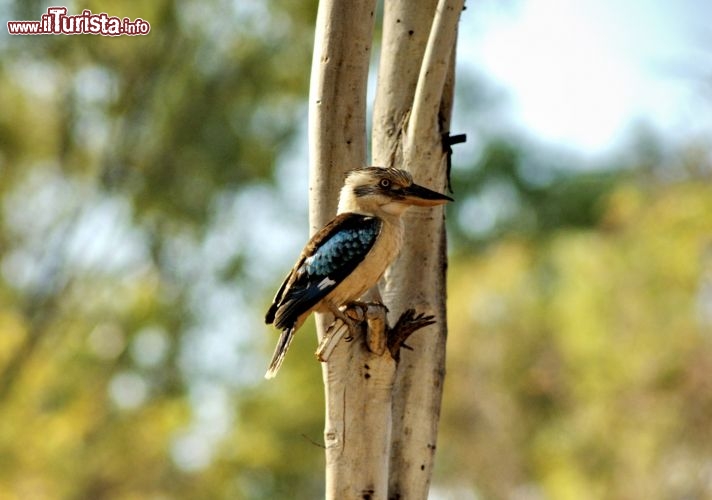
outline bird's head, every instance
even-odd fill
[[[454,200],[447,196],[414,183],[410,174],[404,170],[393,168],[365,167],[353,170],[349,172],[340,194],[339,213],[348,212],[357,212],[375,215],[384,214],[399,216],[410,206],[421,206],[430,207],[443,204]]]

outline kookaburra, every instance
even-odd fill
[[[351,327],[355,322],[343,312],[343,308],[354,302],[378,282],[399,251],[403,241],[403,227],[401,216],[406,209],[413,205],[431,207],[453,200],[449,197],[416,184],[408,172],[393,168],[367,167],[349,171],[340,194],[337,216],[313,236],[303,250],[295,265],[286,277],[266,315],[266,323],[283,330],[264,378],[273,378],[279,369],[295,332],[312,312],[330,312]]]

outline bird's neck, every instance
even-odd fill
[[[403,210],[400,206],[398,210],[388,210],[375,204],[369,204],[362,198],[357,197],[353,192],[352,188],[346,186],[341,190],[337,214],[348,213],[356,213],[364,215],[377,217],[390,224],[401,225],[401,215]]]
[[[337,210],[337,214],[347,213],[351,212],[360,213],[358,200],[351,187],[346,184],[341,190],[339,198],[339,202]]]

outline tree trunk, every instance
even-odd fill
[[[437,324],[415,335],[407,343],[415,349],[402,354],[398,370],[389,350],[373,352],[368,346],[385,344],[383,325],[376,316],[369,323],[368,339],[356,338],[351,343],[340,342],[322,367],[326,401],[325,441],[326,449],[326,499],[427,498],[433,462],[443,380],[446,327],[445,290],[446,251],[443,210],[411,210],[406,221],[406,243],[400,258],[387,273],[383,299],[390,310],[391,323],[410,307],[436,316]],[[452,97],[454,46],[462,1],[437,1],[411,2],[399,0],[386,2],[379,79],[374,117],[373,146],[374,165],[407,168],[419,183],[442,191],[446,186],[445,158],[441,138],[448,127]],[[366,95],[375,2],[320,1],[318,10],[309,107],[310,165],[310,222],[312,234],[335,215],[338,192],[348,170],[366,165]],[[316,317],[320,341],[333,318],[326,314]]]
[[[335,215],[339,190],[343,183],[346,171],[366,165],[366,94],[375,5],[375,0],[360,2],[322,0],[319,5],[312,70],[309,110],[310,160],[310,221],[312,234]],[[390,412],[391,392],[395,363],[387,357],[374,355],[366,347],[361,338],[350,343],[340,342],[322,367],[326,402],[325,435],[326,457],[326,499],[385,498],[386,494],[390,435]],[[317,315],[317,328],[320,341],[333,319],[330,315]]]
[[[463,1],[429,1],[417,3],[398,0],[385,3],[383,42],[373,128],[373,157],[375,163],[388,166],[400,163],[411,172],[417,182],[443,191],[447,184],[447,157],[442,140],[448,134],[452,104],[457,25],[463,6]],[[416,334],[407,342],[414,350],[403,352],[397,371],[392,407],[393,426],[389,478],[389,499],[427,499],[433,468],[445,370],[446,322],[446,276],[447,258],[443,208],[434,210],[412,209],[406,213],[406,239],[400,257],[389,269],[383,297],[390,310],[391,321],[409,308],[435,316],[437,323]]]

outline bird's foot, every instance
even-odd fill
[[[388,326],[386,315],[387,307],[379,302],[355,302],[349,304],[343,311],[339,309],[334,322],[330,325],[321,341],[315,354],[318,360],[326,362],[341,338],[348,342],[352,341],[356,336],[362,333],[366,324],[366,343],[370,351],[378,355],[383,354],[387,348],[394,360],[399,361],[401,349],[413,350],[405,342],[415,331],[435,323],[434,316],[421,313],[417,314],[414,309],[405,310],[392,328]]]
[[[376,303],[372,303],[355,301],[348,304],[347,305],[342,312],[343,316],[339,317],[347,326],[350,334],[343,339],[347,342],[351,342],[355,337],[363,331],[363,322],[368,319],[369,308],[377,305]]]
[[[385,341],[385,328],[387,324],[387,318],[388,308],[381,301],[353,301],[348,304],[344,312],[358,322],[359,332],[365,320],[368,326],[366,330],[366,339],[369,350],[380,355],[384,352],[386,344]],[[353,333],[344,340],[348,342],[353,341]],[[354,332],[358,331],[352,326],[349,331]]]
[[[355,301],[348,304],[343,310],[338,308],[331,308],[336,320],[330,325],[321,341],[315,354],[320,361],[327,361],[331,353],[342,338],[347,342],[351,342],[357,336],[366,331],[366,343],[370,351],[378,355],[383,354],[387,348],[396,362],[400,356],[400,348],[413,349],[405,343],[412,333],[424,327],[435,323],[433,316],[424,314],[416,314],[414,309],[406,310],[401,316],[393,327],[388,327],[387,316],[388,308],[380,302],[367,302]]]

